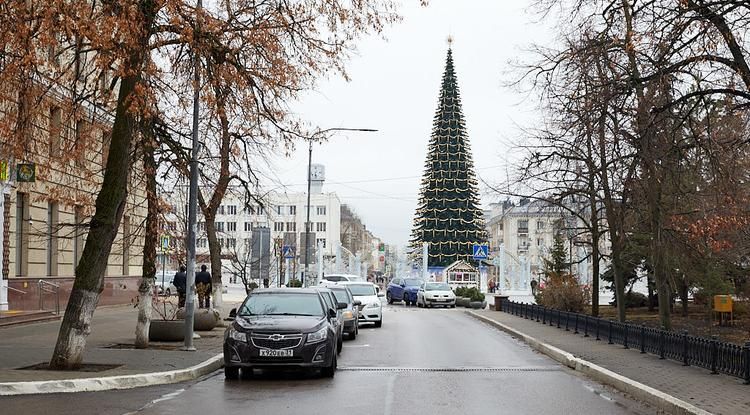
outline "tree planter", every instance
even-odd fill
[[[184,341],[184,336],[185,324],[184,320],[151,320],[149,330],[149,341],[162,341],[166,342],[175,341]]]
[[[216,327],[218,323],[220,317],[219,312],[213,309],[196,309],[194,316],[194,331],[209,331]],[[177,318],[184,319],[185,315],[185,309],[180,309],[177,313]]]
[[[471,309],[484,309],[486,306],[486,301],[471,301],[469,305]]]
[[[456,304],[457,306],[468,307],[470,302],[470,299],[467,297],[456,297]]]

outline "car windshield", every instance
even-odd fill
[[[419,279],[406,279],[405,281],[405,285],[408,286],[419,286],[421,285],[423,281]]]
[[[351,302],[346,290],[340,289],[332,289],[332,293],[333,292],[335,297],[336,297],[337,302],[349,303]]]
[[[375,289],[373,285],[369,284],[352,284],[347,286],[350,290],[354,296],[372,296],[376,295]]]
[[[290,315],[313,316],[322,316],[324,313],[318,294],[286,293],[268,293],[266,294],[258,294],[252,295],[245,301],[238,314],[246,316],[255,315]]]
[[[446,283],[427,283],[425,289],[427,291],[450,291],[450,286]]]

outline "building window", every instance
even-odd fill
[[[317,215],[324,216],[326,215],[326,206],[318,206],[317,205],[316,210]]]
[[[227,239],[227,247],[231,248],[235,248],[236,246],[236,239],[234,238],[231,238]]]
[[[528,220],[519,220],[518,223],[518,233],[528,233]]]
[[[235,205],[228,205],[227,208],[227,214],[230,215],[236,215],[237,213],[237,206]]]
[[[537,241],[537,246],[543,246],[544,244],[542,239],[540,238],[538,238]]]
[[[197,225],[197,232],[204,232],[205,230],[205,222],[198,222]]]
[[[257,215],[262,215],[264,214],[264,210],[263,206],[258,206],[257,211]]]
[[[276,211],[278,215],[283,215],[283,206],[280,205],[276,207]]]
[[[83,238],[82,234],[83,222],[83,215],[81,206],[75,206],[74,211],[74,227],[73,254],[74,268],[77,267],[79,261],[81,257],[83,248]]]
[[[540,230],[544,229],[544,222],[540,220],[536,221],[536,227],[539,231]]]
[[[218,238],[218,240],[220,248],[222,248],[226,245],[225,244],[224,238]]]
[[[60,157],[61,137],[63,132],[62,123],[62,110],[58,107],[52,107],[50,110],[50,115],[48,131],[49,135],[49,157]]]
[[[224,222],[215,222],[215,228],[216,232],[224,232]]]
[[[286,231],[289,232],[296,232],[296,222],[286,222]]]
[[[128,216],[123,216],[122,221],[123,234],[122,239],[122,275],[125,276],[129,275],[129,266],[130,236],[130,225]]]
[[[326,246],[326,239],[324,238],[320,238],[316,240],[316,245],[319,245],[322,246],[325,250]]]
[[[284,228],[284,223],[282,222],[275,222],[274,225],[274,231],[279,232],[283,232]]]
[[[245,212],[250,214],[253,215],[255,214],[255,207],[253,206],[245,206],[244,210]]]
[[[227,227],[227,232],[235,232],[237,229],[237,223],[235,222],[228,222],[226,223]]]
[[[295,205],[291,205],[287,208],[289,208],[289,215],[296,215],[296,207]]]
[[[244,241],[244,246],[247,248],[251,247],[252,242],[251,238],[245,238]]]
[[[28,198],[26,193],[17,192],[16,213],[16,272],[16,276],[26,276],[28,273],[28,225],[30,218],[28,204]]]
[[[47,276],[54,276],[58,275],[58,245],[57,230],[59,215],[59,211],[58,204],[54,202],[48,202],[47,219]]]
[[[247,232],[252,230],[252,222],[244,222],[244,231],[246,231]]]
[[[224,205],[220,205],[218,210],[218,214],[220,215],[224,215],[225,213],[225,207]]]
[[[326,232],[326,222],[318,222],[316,225],[316,231],[319,232]]]

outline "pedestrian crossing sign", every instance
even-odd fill
[[[473,258],[476,260],[488,259],[488,245],[486,244],[474,244],[473,247]]]
[[[293,246],[289,245],[284,245],[282,248],[282,253],[284,258],[287,259],[294,259],[295,257],[295,251]]]

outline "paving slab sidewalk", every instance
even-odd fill
[[[83,363],[117,365],[118,367],[103,371],[95,372],[34,370],[20,370],[22,368],[50,361],[61,322],[60,321],[13,326],[0,329],[0,383],[13,382],[92,378],[162,372],[189,368],[199,364],[221,353],[224,327],[219,327],[207,332],[198,332],[202,338],[193,340],[197,351],[188,352],[180,350],[181,343],[151,343],[152,348],[141,350],[127,347],[134,344],[137,310],[131,306],[117,306],[97,309],[93,317],[91,333],[88,338]]]
[[[681,363],[669,360],[660,360],[657,355],[641,354],[638,349],[625,349],[620,345],[611,345],[605,340],[596,341],[594,337],[584,337],[583,333],[574,334],[572,329],[568,331],[502,312],[481,310],[478,314],[496,321],[543,342],[558,348],[597,365],[668,394],[714,414],[750,414],[750,385],[744,385],[742,379],[720,374],[714,375],[705,369],[689,366],[682,366]]]

